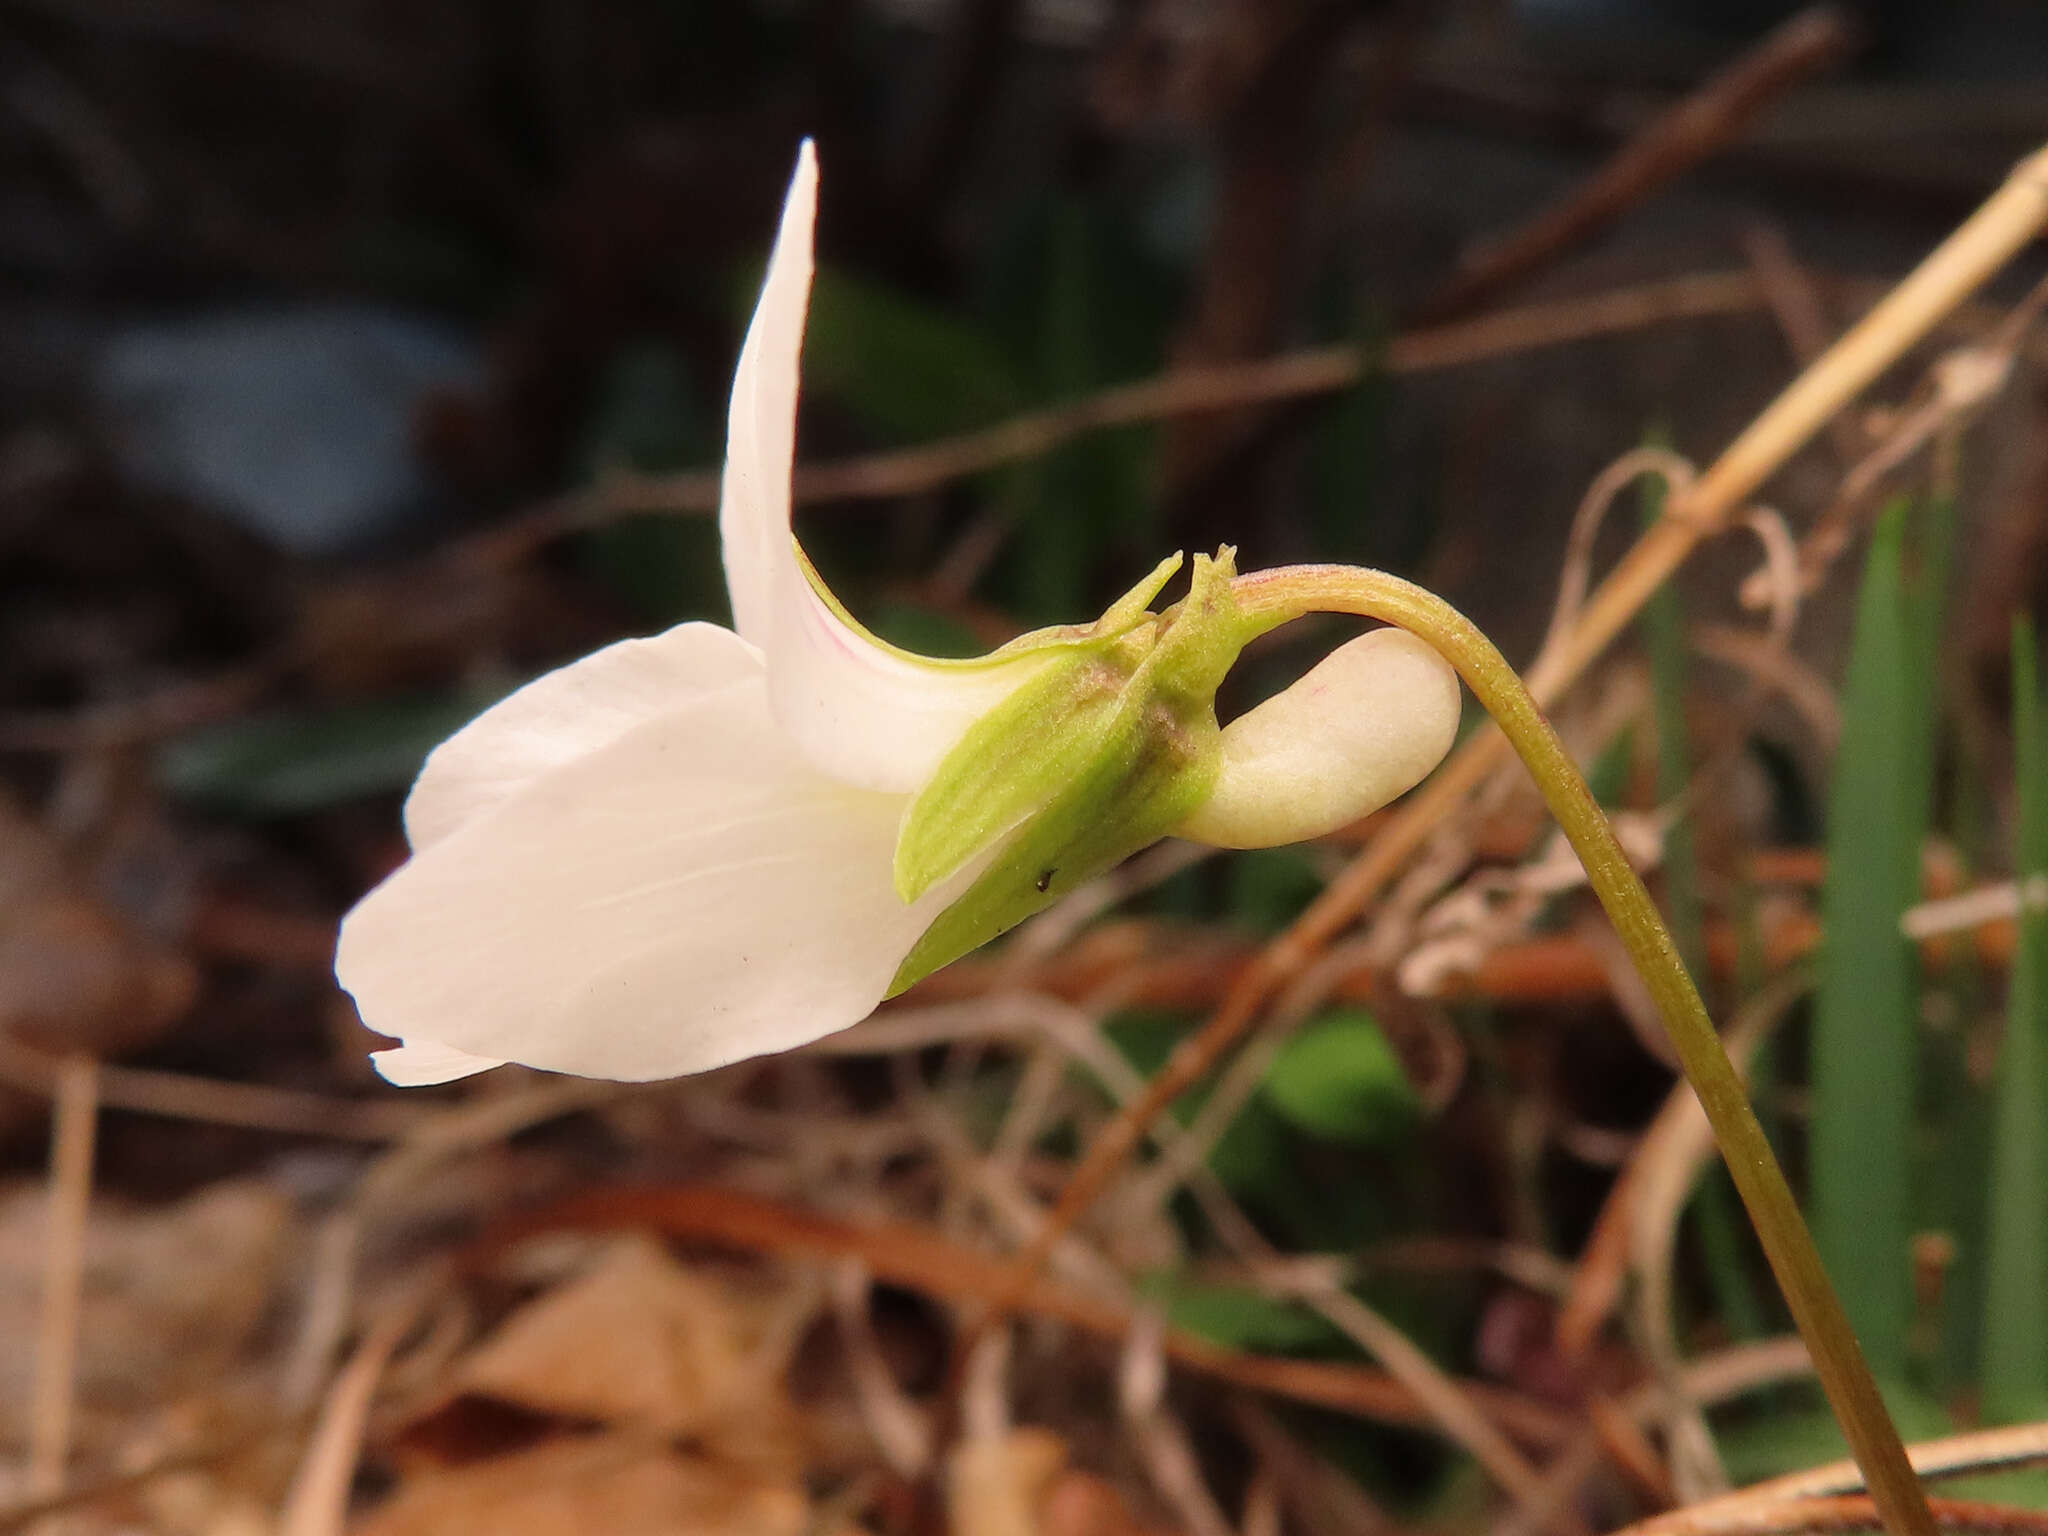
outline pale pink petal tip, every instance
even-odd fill
[[[398,1047],[370,1053],[372,1064],[387,1082],[400,1087],[416,1087],[442,1084],[504,1065],[503,1061],[464,1053],[431,1041],[408,1040]]]

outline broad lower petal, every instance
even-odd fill
[[[814,766],[841,782],[899,794],[917,790],[970,725],[1036,669],[1036,660],[957,664],[931,663],[880,644],[821,596],[793,538],[791,495],[801,348],[812,276],[817,174],[815,151],[808,140],[801,149],[762,291],[739,361],[731,401],[720,519],[725,567],[737,632],[767,655],[775,713]]]
[[[1218,846],[1244,848],[1276,846],[1322,836],[1380,807],[1414,786],[1442,760],[1455,739],[1461,704],[1458,680],[1450,665],[1426,642],[1400,629],[1384,628],[1360,636],[1333,652],[1296,683],[1227,726],[1222,733],[1223,766],[1214,794],[1178,831],[1181,836]]]
[[[960,883],[955,881],[908,906],[893,893],[890,859],[904,800],[831,782],[807,764],[775,724],[758,678],[705,694],[542,777],[433,842],[364,899],[343,923],[336,970],[370,1027],[420,1047],[598,1077],[642,1080],[697,1071],[800,1044],[858,1021],[882,998],[899,963]]]
[[[763,674],[760,652],[727,629],[704,623],[686,623],[654,637],[621,641],[525,684],[441,744],[429,756],[405,803],[404,816],[408,840],[417,851],[441,839],[467,820],[500,805],[537,778],[605,746],[634,727],[684,706],[698,696]]]

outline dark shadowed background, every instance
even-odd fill
[[[0,1468],[28,1455],[48,1286],[48,1101],[60,1057],[103,1060],[83,1351],[68,1442],[75,1486],[308,1410],[372,1298],[521,1202],[615,1178],[719,1180],[834,1212],[925,1222],[987,1248],[918,1105],[932,1093],[987,1143],[1019,1094],[1056,1092],[1056,1062],[961,1047],[714,1079],[498,1139],[394,1227],[353,1298],[316,1302],[315,1235],[358,1206],[373,1146],[537,1078],[402,1096],[369,1073],[366,1033],[328,972],[337,916],[404,853],[396,810],[426,748],[519,681],[617,637],[727,613],[710,500],[733,361],[798,141],[817,139],[824,189],[799,441],[802,540],[854,613],[902,645],[968,655],[1035,625],[1090,619],[1165,553],[1235,544],[1242,569],[1310,559],[1377,564],[1436,588],[1526,662],[1549,624],[1575,509],[1603,465],[1649,441],[1703,463],[2048,135],[2048,9],[2020,0],[1844,7],[1644,0],[0,0],[0,1083]],[[1553,1339],[1559,1288],[1671,1078],[1577,897],[1530,896],[1541,822],[1506,790],[1441,875],[1514,910],[1428,972],[1398,971],[1405,929],[1225,1138],[1212,1170],[1283,1255],[1508,1243],[1527,1265],[1394,1263],[1354,1281],[1447,1369],[1535,1402],[1575,1434],[1589,1403],[1650,1379],[1656,1350],[1616,1327],[1588,1358]],[[1759,703],[1738,650],[1756,545],[1731,536],[1707,547],[1674,586],[1702,652],[1674,674],[1631,641],[1560,712],[1611,805],[1646,814],[1687,783],[1659,773],[1657,703],[1674,703],[1711,778],[1685,805],[1685,881],[1724,1016],[1811,939],[1862,545],[1855,542],[1801,608],[1789,684]],[[2048,595],[2048,390],[2024,348],[2013,377],[1942,469],[1886,483],[1940,496],[1957,529],[1941,667],[1944,888],[2010,867],[2009,617]],[[1220,971],[1290,921],[1358,845],[1333,844],[1157,869],[1112,923],[1068,939],[1037,979],[1150,1071],[1221,992]],[[1328,1508],[1282,1502],[1290,1530],[1352,1530],[1361,1488],[1416,1530],[1486,1530],[1490,1484],[1442,1441],[1317,1410],[1251,1408],[1209,1386],[1185,1401],[1197,1469],[1231,1512],[1289,1465]],[[1212,1222],[1186,1196],[1102,1247],[1187,1329],[1245,1350],[1356,1361],[1341,1333],[1240,1269],[1215,1282]],[[425,1410],[446,1361],[421,1365],[365,1439],[357,1505],[476,1460],[611,1410],[521,1397],[516,1426]],[[1919,1122],[1936,1190],[1984,1183],[1962,1142],[1990,1119],[2003,957],[1925,999],[1943,1119]],[[1943,1276],[1972,1274],[1971,1222],[1935,1193],[1915,1205],[1921,1332],[1894,1344],[1928,1434],[1975,1413],[1976,1315],[1937,1306]],[[1125,1447],[1099,1350],[1083,1390],[1027,1383],[1022,1411],[1149,1522],[1042,1530],[1199,1529],[1140,1433]],[[1686,1352],[1784,1329],[1726,1188],[1708,1181],[1709,1214],[1672,1247]],[[790,1451],[796,1487],[878,1530],[910,1529],[917,1478],[864,1447],[860,1393],[839,1443]],[[1571,1507],[1603,1529],[1689,1490],[1680,1429],[1660,1424],[1640,1463],[1615,1446]],[[1741,1475],[1823,1455],[1816,1399],[1796,1385],[1713,1424]],[[1896,417],[1843,415],[1764,492],[1802,530]],[[938,1390],[938,1305],[900,1274],[873,1310],[882,1358],[914,1399]],[[279,1505],[303,1435],[250,1472],[215,1476],[196,1516],[130,1504],[148,1529],[209,1530]],[[1041,1199],[1103,1105],[1073,1085],[1004,1166]],[[1307,626],[1249,654],[1223,698],[1232,714],[1305,670],[1335,633]],[[1040,451],[950,461],[909,451],[1044,411]],[[2033,253],[1943,336],[1981,337],[2043,269]],[[1776,1079],[1796,1168],[1806,1087],[1796,1023]],[[486,1323],[559,1276],[539,1264],[475,1301]],[[1106,430],[1064,408],[1158,380]],[[850,1154],[861,1120],[910,1128],[894,1154]],[[1597,568],[1641,527],[1632,492],[1594,547]],[[1227,409],[1186,410],[1174,381],[1221,380]],[[1922,350],[1880,392],[1906,403],[1937,351]],[[929,998],[990,996],[973,962]],[[1134,933],[1169,956],[1145,970],[1114,945]]]

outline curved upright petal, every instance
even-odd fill
[[[465,1057],[631,1081],[685,1074],[802,1043],[860,1020],[883,996],[900,961],[959,885],[955,881],[908,906],[893,891],[890,859],[904,800],[835,783],[812,769],[775,725],[760,678],[709,691],[541,777],[432,842],[361,902],[343,923],[336,970],[370,1027],[406,1041],[385,1070],[418,1082],[457,1074]]]
[[[1321,836],[1384,805],[1418,783],[1442,760],[1455,739],[1461,703],[1457,674],[1430,645],[1403,630],[1385,627],[1362,635],[1333,652],[1296,683],[1228,725],[1221,734],[1222,768],[1214,793],[1178,830],[1179,835],[1225,848],[1271,847]]]
[[[808,140],[801,149],[759,301],[735,372],[720,515],[724,560],[737,631],[766,654],[775,714],[811,762],[833,779],[871,789],[907,794],[920,786],[972,722],[996,704],[1040,664],[1032,657],[948,665],[923,661],[875,641],[821,594],[793,538],[791,495],[800,356],[812,274],[817,175],[815,151]]]
[[[763,675],[759,651],[723,627],[692,621],[653,637],[618,642],[526,683],[472,721],[430,753],[403,807],[407,837],[415,850],[426,848],[467,820],[503,803],[528,783],[606,745],[635,726],[680,707],[698,695]]]
[[[720,526],[724,564],[737,633],[765,651],[771,647],[783,596],[795,572],[791,498],[800,359],[812,272],[817,192],[816,150],[808,139],[802,145],[756,308],[737,365],[729,410],[727,453],[722,480]]]

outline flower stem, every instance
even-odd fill
[[[1587,876],[1657,1005],[1815,1364],[1817,1373],[1890,1536],[1933,1536],[1934,1522],[1920,1485],[1788,1185],[1751,1108],[1748,1096],[1654,903],[1625,857],[1603,811],[1522,681],[1484,634],[1450,605],[1419,587],[1383,573],[1342,566],[1296,566],[1241,577],[1236,592],[1244,615],[1279,622],[1314,611],[1341,612],[1395,624],[1428,641],[1450,662],[1520,755],[1587,871]]]

